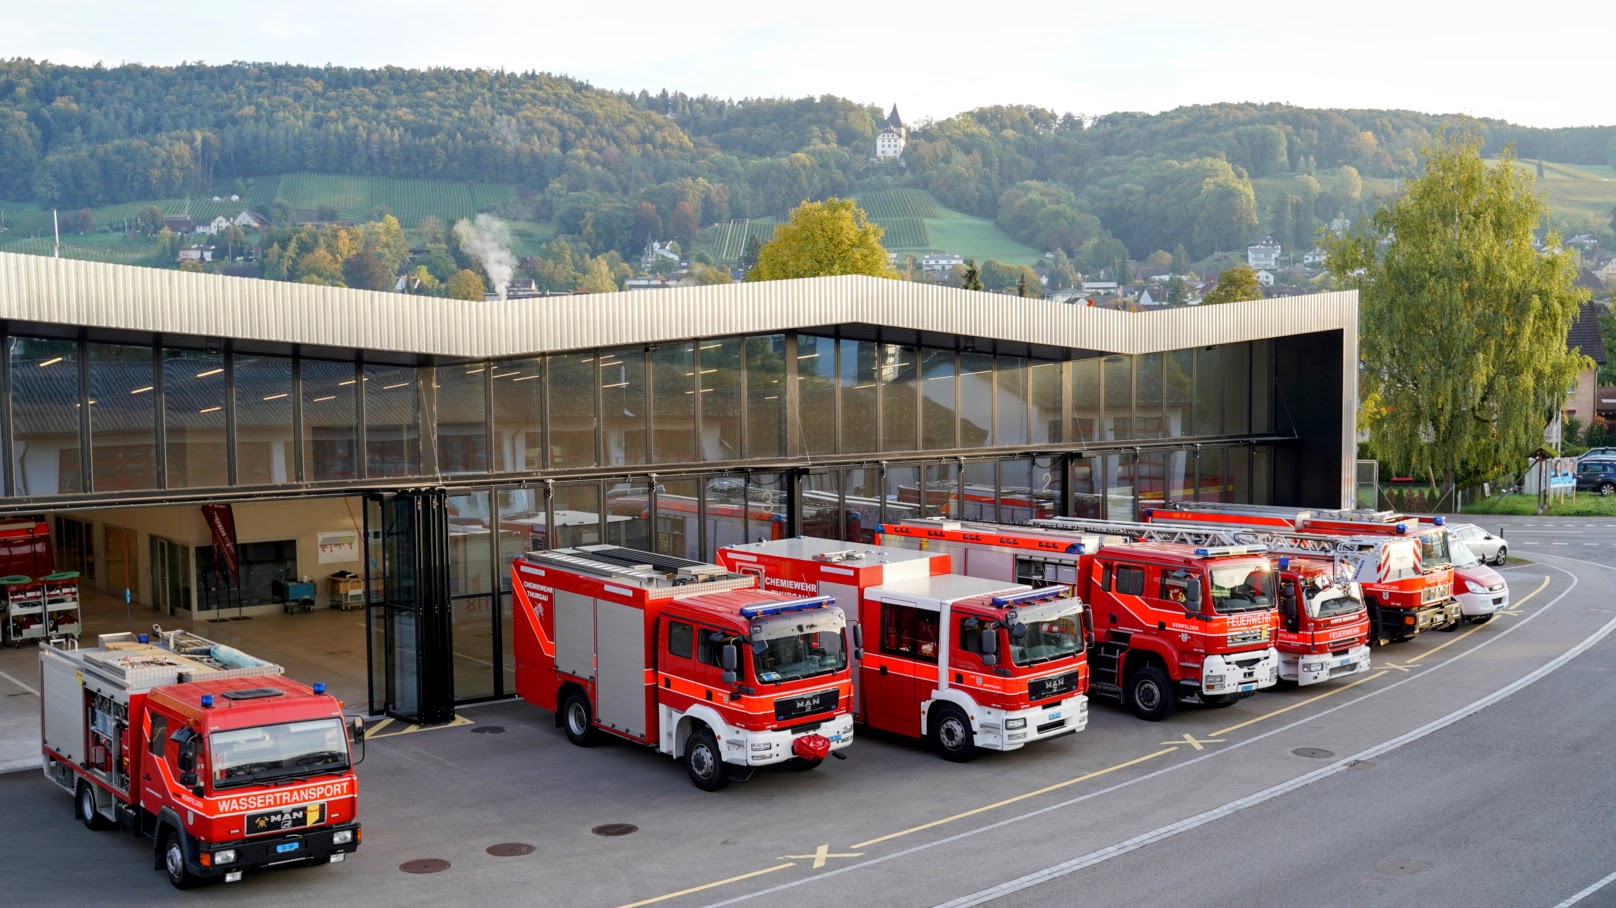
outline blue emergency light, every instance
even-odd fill
[[[1396,532],[1399,534],[1405,534],[1407,531],[1407,525],[1404,523],[1398,523],[1395,527]]]
[[[1004,596],[995,596],[990,601],[994,606],[1006,607],[1030,601],[1066,596],[1067,592],[1066,588],[1061,586],[1050,586],[1021,593]]]
[[[1445,526],[1445,517],[1439,515],[1434,517],[1433,520],[1434,524],[1438,526]]]
[[[884,524],[877,524],[875,527],[874,532],[878,534],[882,534],[887,532],[886,528]]]
[[[1085,554],[1085,546],[1081,543],[1072,543],[1067,546],[1065,550],[1067,553],[1080,555]]]
[[[820,607],[833,604],[835,600],[831,595],[815,597],[765,604],[743,606],[740,610],[741,615],[749,619]]]
[[[203,694],[200,699],[201,706],[206,709],[211,709],[214,705],[214,697],[210,694]]]
[[[326,690],[326,686],[324,682],[313,682],[312,689],[315,694],[324,694]]]
[[[1288,569],[1289,559],[1287,556],[1281,556],[1278,560],[1278,568],[1282,571]]]

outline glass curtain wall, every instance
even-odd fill
[[[308,481],[349,480],[358,478],[358,449],[357,372],[355,363],[305,359],[300,362],[303,424],[302,437],[304,479]]]
[[[485,473],[493,469],[488,454],[488,389],[490,380],[507,380],[522,375],[521,363],[504,363],[499,370],[491,370],[484,364],[445,364],[433,370],[434,380],[436,451],[438,472],[449,475]]]
[[[651,353],[651,393],[654,409],[652,428],[652,463],[688,463],[698,459],[696,455],[695,344],[686,342],[661,345]]]
[[[228,378],[224,353],[170,348],[163,353],[163,382],[166,482],[167,488],[220,487],[230,484],[227,427]]]
[[[79,349],[75,341],[14,337],[9,340],[9,377],[11,392],[11,448],[13,483],[8,492],[21,497],[84,492],[81,464],[82,415]]]
[[[235,447],[237,483],[244,486],[261,486],[289,483],[298,478],[294,437],[294,368],[292,358],[238,352],[233,355],[231,366],[234,377],[236,437]]]
[[[420,394],[417,369],[412,366],[396,366],[367,364],[362,367],[364,395],[366,468],[366,477],[400,477],[425,475],[422,460]]]
[[[540,357],[504,362],[498,370],[499,379],[491,379],[494,447],[493,468],[501,472],[536,472],[544,468],[543,412],[544,386],[544,360]],[[474,363],[461,366],[439,367],[440,375],[453,368],[468,382],[480,381],[490,368],[489,364]]]
[[[159,461],[156,440],[156,378],[153,348],[142,346],[91,343],[84,346],[88,370],[88,401],[90,424],[92,490],[97,492],[153,489],[158,488]]]
[[[599,365],[604,456],[606,464],[616,466],[645,464],[648,460],[646,389],[646,354],[641,346],[602,352]]]

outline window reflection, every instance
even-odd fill
[[[653,461],[660,463],[683,463],[697,460],[695,444],[695,345],[691,343],[661,344],[651,355],[654,409],[652,429]]]
[[[776,335],[747,338],[745,342],[747,449],[747,458],[776,458],[785,455],[785,335]]]
[[[542,406],[545,387],[543,379],[544,358],[535,357],[527,359],[504,361],[492,372],[500,377],[489,376],[493,388],[494,461],[496,470],[508,472],[531,472],[543,469],[543,453]],[[490,371],[490,363],[470,363],[460,366],[439,368],[440,375],[452,368],[458,370],[467,382],[475,382]]]
[[[489,470],[487,430],[487,388],[491,373],[502,378],[516,377],[522,373],[521,363],[507,363],[491,369],[462,363],[439,366],[433,372],[435,386],[437,461],[439,472],[446,474],[481,473]]]
[[[92,486],[95,491],[150,489],[157,487],[156,412],[155,373],[152,347],[106,344],[86,344],[85,349],[89,367],[88,398],[92,460]]]
[[[285,483],[296,480],[293,440],[293,362],[290,357],[268,356],[237,352],[233,357],[232,367],[235,390],[237,484],[245,486],[259,486]]]
[[[353,363],[305,359],[300,364],[302,386],[304,466],[306,479],[310,481],[357,479],[357,384],[359,379]]]
[[[81,468],[81,403],[78,346],[76,342],[14,336],[9,342],[12,421],[11,451],[16,487],[10,492],[22,496],[83,492]]]
[[[229,483],[226,398],[227,380],[224,354],[217,352],[167,349],[163,359],[166,483],[169,488],[223,486]]]
[[[834,407],[835,397],[837,343],[829,338],[805,335],[798,337],[797,369],[799,421],[804,452],[810,455],[826,455],[835,453],[836,412]]]
[[[391,366],[368,364],[364,367],[367,477],[422,475],[418,374],[414,366]]]
[[[703,340],[698,346],[696,381],[702,460],[709,461],[737,460],[743,457],[741,429],[740,373],[741,341],[737,338]]]
[[[645,354],[642,346],[606,351],[601,354],[599,365],[600,392],[602,404],[603,445],[607,464],[614,465],[639,464],[647,463],[646,420]]]

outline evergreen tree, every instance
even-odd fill
[[[961,285],[963,289],[981,291],[983,286],[980,276],[980,272],[974,258],[967,259]]]

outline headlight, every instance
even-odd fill
[[[772,749],[772,743],[768,742],[752,742],[749,749],[753,752],[763,752]]]
[[[1006,730],[1026,728],[1027,722],[1027,718],[1017,718],[1007,719],[1004,725]]]
[[[337,845],[348,844],[352,842],[354,837],[354,831],[350,829],[335,832],[332,837],[332,843]]]
[[[225,849],[213,853],[213,861],[216,866],[234,863],[237,858],[237,852],[233,849]]]
[[[1224,683],[1226,675],[1217,674],[1215,675],[1208,675],[1205,680],[1209,684],[1220,684]]]

